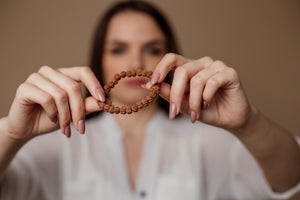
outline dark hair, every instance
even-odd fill
[[[126,11],[130,11],[141,12],[147,14],[153,18],[156,22],[164,34],[166,39],[166,52],[179,53],[178,47],[173,33],[171,28],[167,20],[159,10],[155,7],[149,3],[141,1],[137,1],[128,1],[115,3],[102,17],[96,29],[92,49],[90,62],[90,66],[92,70],[102,85],[104,85],[102,74],[102,60],[104,45],[104,41],[106,36],[108,25],[113,16],[119,13]],[[159,97],[159,107],[168,112],[168,102]],[[171,74],[170,72],[166,78],[165,77],[165,82],[171,83]]]

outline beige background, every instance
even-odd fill
[[[254,104],[267,115],[296,134],[300,135],[300,123],[299,119],[300,109],[300,81],[299,77],[300,69],[300,1],[296,0],[234,1],[181,1],[153,0],[153,2],[166,12],[173,24],[184,55],[191,58],[198,58],[207,55],[222,60],[239,71],[245,89],[250,100]],[[96,23],[101,13],[113,1],[93,0],[83,1],[67,0],[63,1],[57,0],[52,1],[38,0],[17,1],[11,0],[0,0],[0,86],[1,96],[0,117],[7,115],[17,87],[31,73],[37,70],[40,66],[45,64],[55,67],[81,65],[87,65],[92,34]]]
[[[239,71],[243,85],[251,102],[267,115],[296,134],[300,135],[300,81],[299,77],[300,69],[300,1],[296,0],[235,1],[231,0],[223,1],[211,1],[153,0],[167,15],[173,24],[184,55],[191,58],[199,58],[207,55],[222,60]],[[96,23],[101,13],[113,1],[105,0],[93,0],[83,1],[67,0],[63,1],[59,0],[48,1],[42,0],[15,1],[11,0],[0,0],[0,88],[1,94],[0,117],[7,115],[17,87],[31,73],[37,70],[40,66],[45,64],[55,67],[81,65],[88,65],[91,37]]]

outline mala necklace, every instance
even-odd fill
[[[136,112],[144,107],[148,106],[158,95],[160,91],[160,84],[155,84],[150,88],[150,92],[148,96],[141,100],[136,102],[137,103],[131,106],[127,106],[123,105],[124,106],[115,106],[110,103],[102,102],[99,101],[97,102],[100,109],[101,110],[103,110],[112,114],[131,114],[132,112]],[[133,69],[134,70],[123,71],[119,73],[115,74],[113,79],[103,87],[105,95],[106,96],[108,95],[110,91],[114,86],[118,84],[118,81],[122,78],[128,77],[128,78],[137,76],[144,77],[151,79],[153,71],[140,70],[142,69],[135,70]]]

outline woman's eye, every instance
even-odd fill
[[[123,48],[114,48],[116,49],[112,49],[111,52],[113,54],[117,54],[115,55],[121,54],[125,51],[124,50]]]
[[[159,55],[163,52],[159,49],[157,48],[151,48],[153,49],[149,49],[146,51],[148,54],[155,55]]]

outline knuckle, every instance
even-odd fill
[[[69,84],[68,85],[68,89],[69,91],[77,93],[77,92],[81,92],[81,88],[79,84],[74,82],[73,82]]]
[[[39,72],[42,72],[40,73],[45,72],[47,71],[52,68],[48,67],[50,66],[44,65],[39,68]]]
[[[205,56],[202,58],[200,59],[203,60],[209,63],[213,62],[213,59],[209,56]]]
[[[25,83],[21,83],[23,84],[20,84],[16,91],[16,96],[21,96],[21,95],[27,86],[27,84]]]
[[[214,65],[218,67],[220,67],[225,66],[224,62],[219,60],[217,60],[213,62]]]
[[[192,78],[190,82],[191,86],[193,87],[201,85],[204,85],[205,84],[205,80],[200,76],[196,76],[192,77]]]
[[[208,85],[212,87],[218,86],[218,80],[216,78],[212,77],[213,78],[210,78],[207,82]]]
[[[80,71],[82,71],[84,73],[91,73],[92,72],[90,67],[86,66],[82,66],[81,68],[80,66]]]
[[[181,66],[181,67],[176,68],[175,73],[185,77],[189,76],[188,75],[187,69]]]
[[[49,95],[45,95],[42,99],[42,104],[49,107],[53,105],[53,100],[51,96]]]
[[[27,79],[27,81],[31,81],[36,80],[39,75],[38,73],[32,73],[32,75],[31,73]]]
[[[58,102],[63,102],[64,103],[68,101],[68,98],[66,92],[61,91],[57,91],[55,94],[55,98],[56,98]]]
[[[175,59],[177,55],[174,53],[168,53],[164,56],[167,58],[171,60],[174,60]]]

